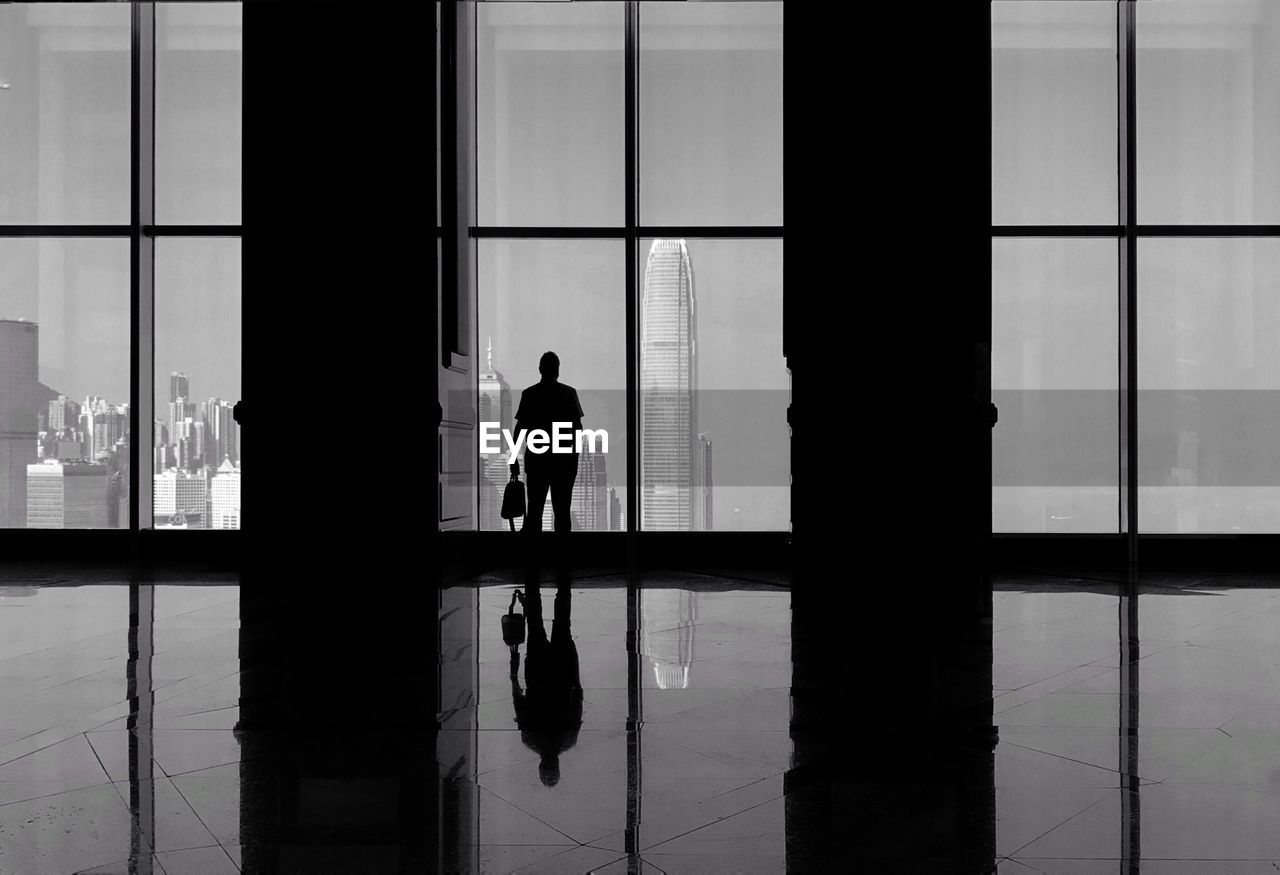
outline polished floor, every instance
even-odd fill
[[[969,652],[948,653],[951,668],[912,679],[896,673],[917,634],[904,601],[899,625],[874,627],[902,645],[875,665],[831,663],[832,641],[817,649],[786,577],[710,573],[624,574],[601,572],[495,573],[424,595],[420,588],[385,592],[376,606],[362,586],[324,588],[306,579],[276,586],[270,599],[234,579],[190,575],[141,583],[108,574],[8,573],[0,585],[0,873],[441,872],[1046,872],[1262,873],[1280,871],[1280,581],[1273,577],[1196,574],[1142,575],[1136,580],[1039,574],[997,575]],[[963,701],[945,688],[960,676],[978,684],[981,717],[913,733],[859,695],[874,673],[941,701]],[[523,635],[504,621],[518,588]],[[835,717],[842,690],[855,706],[845,723]],[[438,624],[438,644],[426,644],[429,623]],[[851,617],[850,635],[873,630]]]

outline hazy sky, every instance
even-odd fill
[[[0,80],[11,86],[0,93],[0,222],[127,224],[129,209],[129,7],[121,4],[16,4],[0,6]],[[157,4],[157,217],[160,222],[203,224],[240,222],[240,4]],[[127,239],[15,239],[0,241],[0,317],[29,319],[40,324],[39,380],[77,400],[93,393],[118,404],[129,400],[129,264]],[[156,393],[159,406],[168,402],[168,371],[186,370],[194,396],[240,398],[240,273],[238,240],[161,239],[156,246]]]

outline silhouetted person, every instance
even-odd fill
[[[528,492],[526,513],[521,532],[537,533],[542,531],[542,520],[548,489],[551,495],[555,532],[562,534],[570,532],[570,505],[578,464],[575,439],[572,453],[553,453],[549,447],[544,453],[534,453],[525,446],[524,465]],[[524,390],[516,413],[514,434],[518,437],[522,431],[540,429],[552,436],[554,422],[570,423],[575,434],[582,426],[583,412],[575,388],[558,381],[560,366],[559,358],[553,351],[542,354],[539,364],[540,382]]]
[[[516,720],[524,745],[540,755],[539,774],[543,785],[554,786],[560,779],[559,755],[576,744],[582,721],[582,691],[577,650],[570,630],[571,596],[568,575],[561,573],[557,584],[551,635],[548,640],[543,618],[540,587],[536,570],[527,575],[523,600],[527,625],[527,649],[525,661],[525,689],[521,689],[518,674],[519,652],[512,647],[510,673]]]

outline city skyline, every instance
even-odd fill
[[[130,465],[130,402],[114,403],[107,397],[87,393],[80,401],[39,381],[40,325],[28,320],[0,319],[0,528],[119,528],[128,527],[128,500],[133,481]],[[156,479],[154,510],[156,528],[239,528],[239,425],[233,421],[231,402],[215,397],[190,402],[178,392],[191,392],[192,380],[185,371],[167,374],[169,388],[168,420],[152,419],[153,459],[146,465]]]

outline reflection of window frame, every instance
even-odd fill
[[[1074,224],[991,225],[991,238],[1082,238],[1115,239],[1119,246],[1118,297],[1119,317],[1119,432],[1117,436],[1121,462],[1116,476],[1119,486],[1118,533],[1126,538],[1129,561],[1136,561],[1139,530],[1138,425],[1138,287],[1137,254],[1139,239],[1224,237],[1229,238],[1257,238],[1280,237],[1280,225],[1252,224],[1139,224],[1137,212],[1137,58],[1138,0],[1109,0],[1116,8],[1118,109],[1116,121],[1118,150],[1118,216],[1115,224],[1092,225]],[[995,50],[994,28],[989,27],[989,59]],[[1048,534],[1042,537],[1074,537]]]
[[[784,240],[783,226],[741,225],[689,226],[639,224],[639,164],[640,14],[643,3],[657,0],[617,0],[624,14],[624,121],[625,179],[624,224],[620,226],[544,226],[470,225],[470,239],[520,239],[619,240],[625,242],[626,428],[626,525],[628,534],[639,531],[640,500],[639,343],[639,303],[640,239],[662,237],[740,240],[765,239]],[[472,108],[476,100],[478,27],[466,36],[471,40],[472,79],[469,84]],[[475,518],[479,526],[479,470],[477,466]],[[470,169],[474,174],[476,143],[472,137]],[[448,137],[448,122],[442,120],[442,141]],[[473,375],[475,393],[479,393],[478,372]],[[475,187],[469,193],[474,216]],[[482,346],[478,336],[472,339],[476,350]],[[726,2],[749,2],[753,0],[726,0]],[[474,112],[468,121],[474,126]]]
[[[130,499],[128,537],[153,527],[153,487],[150,456],[143,449],[153,450],[154,388],[154,245],[157,238],[198,237],[242,238],[242,225],[157,225],[154,212],[155,164],[156,2],[131,2],[130,7],[130,217],[128,223],[56,225],[36,223],[0,225],[0,238],[59,238],[128,239],[130,243],[129,287],[130,291],[130,399]],[[225,542],[239,537],[239,530],[226,530],[215,536]],[[60,538],[72,537],[87,530],[64,530]],[[92,529],[96,538],[103,533]]]

